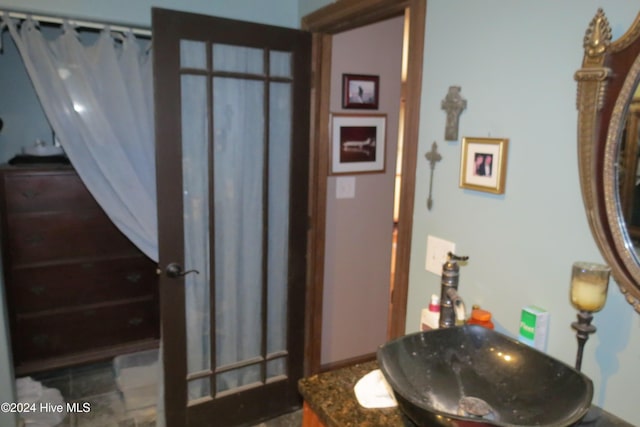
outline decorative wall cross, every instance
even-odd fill
[[[450,141],[454,141],[458,139],[459,116],[466,107],[468,102],[460,95],[461,87],[459,86],[450,86],[446,96],[441,103],[441,108],[446,111],[447,115],[445,131],[445,140]]]
[[[428,210],[431,210],[433,203],[432,194],[432,190],[433,176],[436,162],[440,161],[443,157],[437,151],[437,143],[434,141],[431,148],[431,151],[427,152],[425,156],[430,163],[430,174],[429,193],[427,201],[427,206]]]

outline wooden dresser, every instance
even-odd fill
[[[155,263],[138,250],[113,224],[96,202],[71,166],[21,166],[0,167],[0,201],[4,284],[9,317],[14,366],[17,375],[106,359],[122,353],[157,347],[159,336],[159,308]]]

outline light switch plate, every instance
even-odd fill
[[[355,197],[355,177],[351,176],[344,177],[336,177],[336,199],[349,199]]]
[[[426,270],[435,274],[441,275],[443,265],[446,261],[449,252],[455,253],[455,243],[429,235],[427,238],[426,263]]]

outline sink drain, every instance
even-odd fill
[[[483,400],[475,397],[466,396],[459,400],[459,409],[460,415],[468,415],[480,417],[485,417],[491,413],[492,411],[491,407]]]

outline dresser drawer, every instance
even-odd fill
[[[12,309],[17,315],[47,310],[135,298],[157,294],[157,278],[154,262],[142,255],[134,258],[120,259],[18,269],[12,271],[10,284],[8,289],[12,303]]]
[[[98,205],[81,180],[73,171],[61,171],[53,173],[6,173],[4,180],[4,186],[6,210],[11,213],[38,212],[93,209],[99,209]]]
[[[11,261],[14,266],[21,266],[35,263],[81,259],[95,257],[132,256],[140,253],[137,249],[115,226],[101,210],[80,210],[72,212],[55,212],[44,214],[15,214],[7,216],[9,231],[8,235]]]
[[[92,349],[98,349],[152,337],[158,338],[158,306],[151,301],[140,301],[134,303],[106,306],[44,316],[17,316],[12,338],[16,364],[73,354]]]

